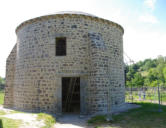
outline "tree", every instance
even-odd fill
[[[130,81],[132,81],[132,85],[135,87],[142,87],[144,84],[144,79],[140,73],[138,71],[135,75],[134,73],[134,78]]]
[[[165,81],[166,79],[166,65],[163,69],[163,74]]]
[[[0,90],[4,89],[5,83],[5,79],[1,77],[0,78]]]
[[[155,59],[145,59],[144,61],[140,61],[134,64],[127,66],[126,67],[127,71],[126,76],[126,85],[129,86],[133,86],[138,87],[143,85],[148,86],[157,86],[157,83],[164,85],[166,85],[166,57],[161,56],[157,56],[159,57]]]
[[[154,81],[158,79],[157,75],[158,77],[158,73],[156,69],[151,68],[148,73],[147,78],[151,84],[153,80]]]

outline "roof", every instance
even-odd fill
[[[59,11],[61,12],[57,12],[53,14],[72,14],[85,15],[89,16],[98,17],[96,16],[88,13],[77,11]]]
[[[29,20],[25,21],[19,25],[16,29],[16,34],[18,30],[24,26],[28,24],[35,23],[33,22],[40,21],[45,19],[49,20],[48,19],[59,17],[72,16],[83,16],[85,18],[89,18],[100,21],[105,22],[109,24],[111,24],[121,29],[123,34],[124,32],[124,30],[122,26],[114,22],[104,19],[88,13],[76,11],[60,11],[62,12],[57,12],[53,14],[43,16],[34,18]]]

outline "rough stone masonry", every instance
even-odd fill
[[[116,23],[86,13],[74,12],[62,12],[57,14],[38,17],[24,22],[16,28],[17,40],[16,44],[7,59],[6,66],[6,75],[5,98],[4,107],[13,108],[24,111],[39,112],[47,112],[51,113],[62,114],[62,77],[80,77],[80,114],[107,113],[110,109],[112,112],[116,109],[122,107],[125,103],[125,91],[123,55],[123,35],[124,31],[122,27]],[[61,42],[66,43],[66,45],[59,45],[56,41],[61,38]],[[62,51],[58,50],[63,47]],[[64,49],[66,51],[62,53]]]

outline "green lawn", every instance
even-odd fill
[[[0,120],[2,120],[2,126],[0,126],[0,127],[5,128],[19,128],[20,124],[21,124],[21,120],[15,120],[2,117],[0,117]]]
[[[4,102],[4,91],[0,91],[0,104],[1,106]]]
[[[136,108],[138,109],[131,110],[128,112],[122,113],[118,115],[114,115],[113,118],[114,119],[112,123],[108,123],[105,119],[106,116],[104,115],[97,116],[90,119],[88,122],[91,125],[96,126],[96,128],[102,128],[102,125],[105,124],[109,125],[109,127],[107,128],[166,128],[166,106],[162,106],[162,108],[163,112],[158,112],[158,106],[157,104],[145,103],[136,103],[142,106],[141,108]]]

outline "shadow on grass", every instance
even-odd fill
[[[0,121],[0,128],[3,128],[3,124],[1,118]]]
[[[100,126],[99,127],[106,124],[111,128],[166,128],[166,106],[161,106],[162,110],[162,112],[157,111],[159,110],[158,104],[146,103],[135,103],[137,104],[142,106],[142,107],[131,110],[130,110],[127,112],[122,113],[118,115],[114,115],[113,117],[114,121],[112,123],[108,123],[104,118],[106,116],[98,116],[94,117],[87,122],[93,125],[98,126]]]

